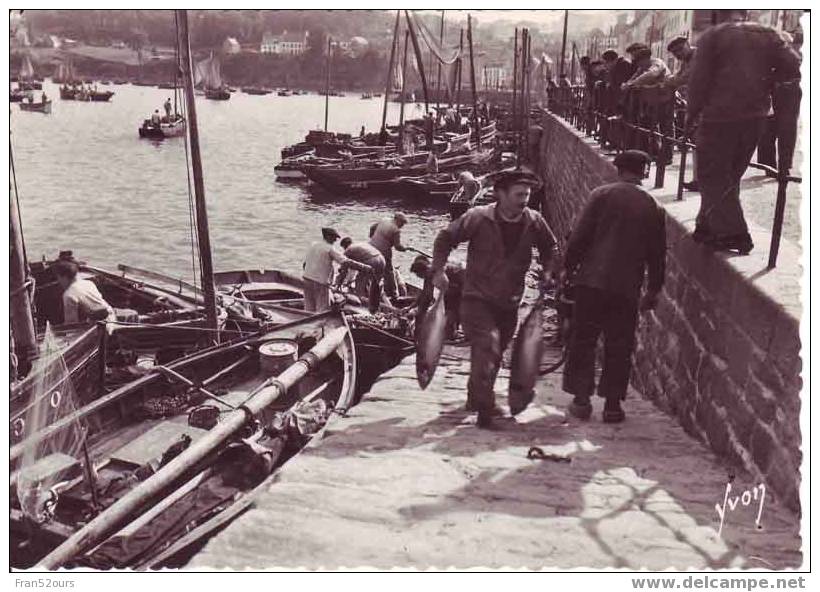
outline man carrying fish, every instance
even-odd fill
[[[304,295],[304,309],[309,312],[322,312],[330,308],[330,297],[329,290],[333,273],[333,261],[337,262],[343,268],[350,267],[360,272],[373,273],[373,267],[345,257],[341,252],[334,247],[334,243],[341,236],[334,228],[322,228],[323,240],[314,242],[307,251],[303,265]]]
[[[439,233],[435,240],[432,270],[434,287],[446,294],[448,283],[445,268],[450,252],[461,242],[469,242],[460,318],[471,345],[471,365],[467,397],[467,410],[478,412],[477,427],[492,428],[492,417],[501,413],[495,405],[494,385],[503,354],[516,329],[518,308],[524,292],[524,281],[531,264],[533,246],[538,248],[546,282],[556,245],[555,237],[541,214],[527,207],[531,188],[540,184],[534,175],[521,171],[514,171],[497,176],[494,186],[497,203],[472,208]],[[425,344],[420,342],[419,356],[423,356]]]
[[[614,162],[618,172],[618,180],[594,189],[571,235],[567,246],[564,265],[574,287],[574,299],[568,355],[564,373],[563,390],[575,396],[568,412],[581,419],[588,419],[592,413],[591,397],[595,389],[595,357],[598,338],[603,332],[604,354],[602,374],[598,384],[597,394],[605,399],[603,422],[618,423],[626,418],[620,404],[627,392],[638,311],[653,309],[664,281],[666,240],[664,211],[641,186],[651,159],[646,153],[636,150],[628,150],[615,157]],[[646,274],[648,278],[645,292],[641,295]]]

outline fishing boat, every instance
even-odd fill
[[[391,165],[384,161],[377,163],[365,163],[361,166],[342,167],[338,166],[308,166],[304,171],[309,180],[331,191],[344,193],[368,191],[382,191],[399,186],[399,178],[417,176],[426,173],[427,153],[418,153],[408,157],[395,158],[396,164]],[[438,167],[440,172],[469,170],[474,171],[486,170],[498,159],[499,153],[494,150],[468,151],[451,155],[445,151],[438,160]]]
[[[412,177],[401,177],[397,180],[402,194],[411,197],[422,200],[429,200],[439,202],[444,200],[449,201],[453,194],[459,188],[459,182],[454,173],[439,173],[437,174],[430,174]]]
[[[231,95],[230,91],[223,81],[221,75],[221,65],[218,56],[214,56],[212,51],[210,57],[197,63],[195,69],[195,85],[200,86],[204,91],[206,99],[217,100],[229,100]]]
[[[22,111],[41,112],[39,113],[50,114],[51,112],[52,102],[49,98],[44,101],[36,102],[32,102],[22,101],[18,103]]]
[[[278,96],[287,97],[292,95],[294,93],[288,89],[280,89],[277,93]]]
[[[274,91],[266,88],[252,87],[242,87],[241,89],[243,93],[251,95],[265,95],[270,94]]]
[[[19,79],[18,85],[20,89],[25,91],[30,90],[42,90],[42,83],[36,79],[36,77],[32,62],[28,53],[23,56],[18,81]]]
[[[138,133],[140,138],[159,140],[175,137],[181,137],[185,135],[187,127],[185,120],[182,116],[177,114],[169,120],[164,116],[158,124],[148,118],[144,120],[142,125],[138,129]]]
[[[113,91],[97,91],[96,89],[92,89],[88,94],[89,100],[95,102],[108,102],[114,96],[115,92]]]
[[[10,102],[19,102],[23,100],[27,95],[27,93],[23,91],[18,88],[10,89]]]
[[[235,305],[228,307],[230,318],[245,330],[252,330],[260,320],[264,325],[280,323],[293,319],[294,314],[304,317],[310,314],[304,311],[304,281],[301,276],[281,270],[260,269],[220,272],[214,273],[214,279],[220,293],[232,299]],[[333,291],[334,308],[343,311],[349,323],[359,362],[357,378],[361,393],[366,391],[376,378],[414,351],[414,343],[411,328],[406,319],[389,311],[381,311],[373,316],[355,294]],[[414,300],[420,291],[416,286],[404,284],[407,293],[406,300]],[[408,304],[404,300],[399,304]]]
[[[49,422],[36,430],[34,424],[13,439],[10,455],[12,563],[19,567],[91,567],[99,569],[149,566],[171,553],[190,531],[206,526],[220,512],[229,513],[291,457],[324,428],[334,413],[343,414],[355,401],[357,361],[351,333],[342,314],[331,311],[212,347],[169,364],[155,366],[146,375],[85,405],[66,392],[60,395],[57,409],[51,406],[55,390],[41,392],[38,401],[52,409]]]
[[[472,207],[479,205],[486,205],[495,202],[493,186],[494,180],[498,175],[515,170],[515,166],[505,161],[505,167],[476,179],[481,185],[480,189],[474,196],[470,197],[465,193],[464,187],[460,187],[453,193],[449,203],[449,213],[452,220],[456,219],[462,215]]]

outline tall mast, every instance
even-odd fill
[[[37,355],[37,349],[36,336],[28,283],[28,267],[25,254],[20,217],[16,196],[16,180],[13,194],[10,186],[10,218],[9,222],[10,242],[10,299],[11,327],[14,341],[15,353],[22,376],[27,373],[31,362]],[[10,142],[10,165],[14,179],[14,167]]]
[[[462,56],[463,52],[463,44],[464,30],[460,29],[459,56],[457,63],[457,78],[456,101],[456,111],[458,118],[459,126],[461,121],[460,110],[461,105],[460,101],[461,97],[463,60]]]
[[[562,39],[562,43],[560,61],[560,75],[562,78],[565,74],[565,62],[566,46],[567,38],[568,16],[568,10],[565,10],[564,19]]]
[[[471,19],[471,15],[468,14],[468,38],[470,62],[470,72],[472,92],[473,112],[473,119],[475,131],[476,149],[480,150],[481,146],[481,135],[477,107],[478,104],[475,71]]]
[[[406,69],[407,65],[407,56],[410,32],[409,28],[405,32],[402,67],[402,80],[400,100],[400,112],[399,123],[400,127],[403,126],[404,120],[404,112],[405,96],[406,82],[408,77]],[[402,139],[400,136],[399,140],[401,143]]]
[[[437,106],[437,110],[440,109],[441,103],[441,85],[440,87],[441,80],[442,66],[440,61],[438,61],[437,74],[436,92]],[[443,48],[444,34],[445,28],[444,9],[441,12],[441,19],[439,41],[439,46]]]
[[[325,106],[324,131],[327,132],[328,128],[329,100],[330,92],[331,68],[331,42],[332,38],[328,35],[327,46],[326,71]]]
[[[188,119],[187,123],[190,145],[192,171],[194,179],[196,227],[200,253],[202,290],[204,294],[206,315],[208,327],[214,331],[218,331],[216,300],[213,273],[204,182],[202,169],[193,79],[187,10],[177,10],[179,27],[182,72],[185,91],[186,107]]]
[[[424,69],[423,58],[417,36],[411,20],[408,10],[405,10],[405,14],[407,21],[407,26],[413,46],[415,56],[422,85],[425,105],[425,113],[429,113],[429,106],[428,89],[426,79],[426,74]]]
[[[396,20],[394,28],[393,42],[391,48],[390,56],[384,100],[381,130],[385,130],[386,124],[387,108],[391,87],[394,63],[396,46],[398,41],[398,32],[400,21],[400,17],[401,11],[397,9]]]
[[[517,90],[519,65],[518,54],[518,44],[519,34],[518,27],[515,28],[514,45],[514,59],[512,85],[512,128],[515,135],[516,153],[516,157],[518,157],[517,124]]]

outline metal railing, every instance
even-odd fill
[[[582,85],[548,90],[548,110],[595,139],[602,147],[619,152],[629,149],[642,149],[651,156],[655,165],[654,188],[663,188],[666,169],[672,162],[676,147],[680,158],[680,164],[677,179],[676,200],[682,201],[689,153],[696,149],[696,145],[685,134],[685,103],[674,91],[657,88],[632,89],[627,91],[609,89],[599,85],[592,89]],[[801,177],[790,175],[787,168],[777,168],[753,161],[750,166],[764,171],[777,179],[778,185],[768,262],[768,269],[776,266],[782,234],[788,182],[802,183]]]

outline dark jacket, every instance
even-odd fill
[[[665,213],[650,194],[638,185],[625,182],[615,182],[594,189],[570,237],[565,258],[565,268],[571,272],[578,269],[574,284],[614,292],[634,301],[638,300],[645,275],[648,269],[648,290],[656,292],[660,290],[664,282],[666,241],[665,224]]]
[[[506,256],[502,235],[496,219],[496,204],[473,207],[439,233],[434,242],[433,269],[442,269],[451,250],[461,243],[469,240],[463,298],[478,298],[502,308],[515,309],[520,303],[524,289],[524,279],[532,260],[532,248],[537,246],[544,266],[551,259],[556,243],[554,236],[541,214],[528,208],[523,211],[524,223],[519,241],[509,257]]]
[[[689,80],[687,92],[689,120],[693,121],[700,115],[705,122],[724,122],[767,117],[771,106],[771,94],[774,80],[799,77],[799,56],[773,28],[752,22],[731,22],[716,26],[708,30],[700,37]]]

